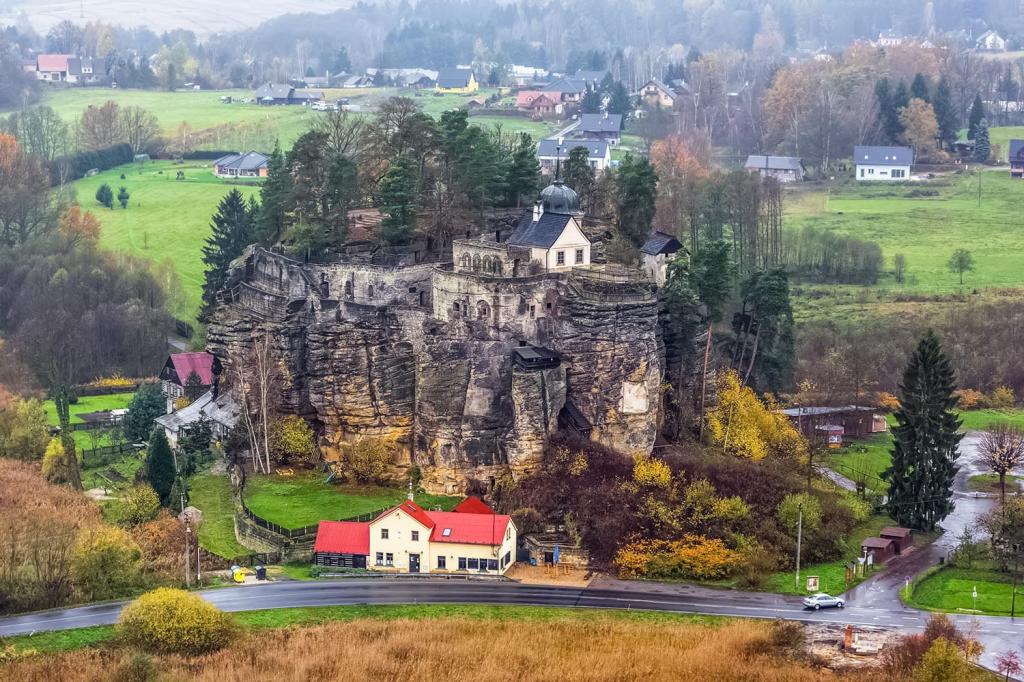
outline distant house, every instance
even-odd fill
[[[995,31],[989,30],[979,36],[975,43],[978,50],[987,51],[1006,51],[1008,42]]]
[[[673,91],[678,96],[682,96],[691,94],[691,89],[687,81],[681,78],[671,80],[668,84]]]
[[[812,440],[819,440],[823,435],[822,426],[837,425],[841,435],[857,438],[867,437],[875,433],[884,433],[889,429],[885,417],[872,407],[851,405],[846,406],[812,406],[788,408],[781,411],[804,436]]]
[[[763,177],[772,177],[783,183],[798,182],[803,179],[804,169],[801,159],[794,157],[788,157],[764,155],[749,155],[745,165],[745,169],[752,172],[756,172]]]
[[[1024,178],[1024,140],[1018,139],[1010,139],[1009,146],[1008,160],[1010,164],[1010,175],[1014,178]]]
[[[580,101],[587,90],[587,82],[573,78],[561,78],[543,87],[541,91],[549,95],[554,95],[562,102],[576,102]]]
[[[165,434],[172,447],[176,447],[178,440],[186,428],[200,421],[206,421],[211,427],[213,440],[221,440],[227,437],[238,422],[240,414],[240,409],[232,394],[228,392],[217,394],[211,389],[184,408],[157,418],[155,422],[164,428]]]
[[[905,41],[905,37],[897,33],[894,30],[890,29],[879,33],[879,36],[876,42],[876,45],[882,47],[893,47],[902,45]]]
[[[643,268],[651,278],[660,286],[665,283],[668,258],[683,248],[681,242],[674,236],[658,231],[653,231],[641,248]]]
[[[598,113],[583,113],[580,118],[580,123],[577,129],[585,139],[603,140],[614,146],[620,142],[620,133],[622,126],[622,116],[618,114]]]
[[[215,356],[206,352],[189,352],[173,354],[169,356],[160,374],[161,385],[167,402],[167,413],[174,411],[176,401],[185,395],[185,388],[190,377],[193,373],[198,376],[202,389],[207,390],[214,384],[215,364]]]
[[[288,84],[274,83],[267,83],[256,90],[253,97],[259,105],[305,105],[324,100],[323,91],[298,89]]]
[[[545,69],[529,66],[512,64],[510,68],[510,77],[514,85],[518,87],[528,86],[548,78],[549,72]]]
[[[213,163],[214,175],[223,178],[260,178],[267,177],[269,156],[251,150],[250,152],[227,155],[218,159]]]
[[[438,74],[436,70],[416,68],[371,68],[366,68],[366,76],[376,82],[379,77],[381,82],[404,88],[431,88],[435,87]]]
[[[65,54],[39,54],[36,60],[36,79],[51,82],[66,82],[68,79],[69,61],[74,56]]]
[[[553,173],[559,160],[565,161],[573,149],[580,147],[586,148],[588,152],[588,163],[595,171],[602,172],[611,165],[610,144],[606,140],[575,139],[563,140],[560,145],[558,139],[545,139],[540,141],[538,148],[538,158],[543,173]]]
[[[436,85],[436,91],[441,93],[454,94],[465,94],[476,92],[479,88],[479,84],[475,78],[472,69],[468,68],[450,68],[446,69],[441,69],[438,73]]]
[[[352,89],[369,88],[374,86],[374,82],[372,78],[366,75],[354,75],[343,78],[340,83],[340,87],[347,89]]]
[[[516,102],[516,108],[532,114],[534,118],[541,118],[562,115],[564,107],[560,100],[554,94],[531,90],[525,90],[517,93]]]
[[[589,266],[591,262],[591,243],[582,230],[578,221],[578,198],[575,192],[559,180],[544,190],[533,210],[522,217],[516,228],[507,240],[505,244],[530,250],[530,259],[542,263],[545,271],[557,271]]]
[[[595,89],[611,74],[608,70],[586,70],[580,69],[572,77],[573,80],[583,81],[588,86]]]
[[[103,74],[97,73],[98,61],[91,58],[80,58],[74,57],[67,60],[67,82],[71,83],[86,84],[93,84],[99,82],[100,78]]]
[[[652,79],[642,86],[639,90],[637,94],[642,103],[649,107],[658,107],[666,109],[672,109],[678,96],[677,93],[670,88],[664,83],[657,79]]]
[[[856,180],[861,181],[903,181],[909,179],[911,167],[913,163],[913,152],[911,148],[907,147],[875,146],[855,146],[854,151],[854,162],[856,166]]]

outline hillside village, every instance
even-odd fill
[[[1024,24],[992,2],[954,12],[942,2],[896,9],[775,3],[594,3],[584,9],[485,2],[471,8],[380,0],[321,14],[289,15],[220,35],[66,19],[37,34],[29,18],[0,32],[0,484],[0,525],[11,546],[0,557],[0,674],[50,680],[60,665],[75,679],[209,678],[216,669],[258,680],[344,674],[309,653],[317,638],[425,641],[431,628],[454,647],[490,650],[469,635],[484,627],[521,642],[542,622],[550,640],[517,650],[513,676],[530,679],[578,654],[587,629],[629,647],[606,662],[611,676],[709,679],[1022,679],[1024,641],[1012,625],[1024,597],[1024,378],[1015,359],[1023,310],[1018,235],[1007,222],[1024,184]],[[419,673],[450,680],[433,653],[382,664],[377,644],[348,654],[352,673],[372,679]],[[453,647],[445,656],[474,675],[504,676]],[[596,658],[567,679],[596,679]],[[575,33],[537,27],[563,25],[573,9]],[[297,668],[279,668],[289,646]]]

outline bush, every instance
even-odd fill
[[[1008,409],[1014,407],[1016,402],[1014,390],[1006,386],[1000,386],[990,393],[985,401],[985,406],[995,409]]]
[[[139,547],[127,532],[119,528],[106,526],[87,530],[79,534],[72,559],[72,575],[76,589],[87,600],[100,600],[123,596],[140,583],[141,552]]]
[[[714,579],[724,578],[739,566],[741,559],[740,553],[727,547],[721,540],[688,534],[678,541],[649,540],[639,540],[628,543],[617,552],[614,562],[620,576],[627,577]]]
[[[779,505],[777,511],[777,518],[782,525],[792,533],[796,533],[800,517],[800,511],[802,507],[802,528],[805,533],[815,530],[821,526],[822,516],[822,510],[821,505],[817,498],[805,493],[788,494]]]
[[[971,675],[971,667],[965,659],[963,653],[955,644],[944,638],[940,637],[931,645],[914,671],[913,679],[917,682],[944,682],[952,680],[967,680]]]
[[[182,553],[185,541],[184,525],[168,512],[163,509],[155,519],[136,527],[130,532],[142,551],[143,568],[146,573],[169,579],[180,579],[183,566]]]
[[[778,563],[775,557],[766,549],[758,543],[752,543],[740,550],[741,562],[739,569],[739,580],[744,587],[753,588],[761,588],[769,576],[777,569]]]
[[[349,443],[343,443],[341,447],[342,463],[347,475],[357,483],[374,483],[379,481],[392,461],[392,442],[386,438],[365,437]]]
[[[159,679],[159,671],[157,666],[151,657],[147,655],[137,653],[127,661],[119,665],[115,670],[112,678],[114,682],[152,682]]]
[[[900,402],[897,396],[887,392],[883,392],[878,395],[877,402],[877,406],[882,409],[889,411],[894,411],[900,407]]]
[[[230,643],[237,633],[237,628],[231,618],[198,596],[178,589],[159,588],[141,596],[123,610],[118,627],[119,634],[126,643],[151,653],[195,656],[219,650]]]
[[[151,520],[156,516],[160,506],[159,498],[152,486],[147,484],[140,484],[129,489],[121,496],[119,521],[126,526],[134,527]]]
[[[957,398],[957,405],[960,410],[969,410],[978,408],[985,399],[984,393],[973,389],[965,388],[954,393]]]

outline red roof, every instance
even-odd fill
[[[170,360],[182,386],[186,383],[189,376],[193,371],[198,375],[204,386],[209,386],[213,384],[212,369],[214,355],[205,352],[176,353],[170,356]]]
[[[491,508],[478,497],[474,496],[469,496],[453,508],[453,511],[459,513],[488,514],[493,514],[494,512]]]
[[[506,530],[510,522],[510,516],[491,513],[426,512],[435,525],[430,538],[431,542],[457,543],[462,544],[500,545],[504,538]]]
[[[429,513],[424,510],[412,500],[405,500],[399,505],[390,509],[374,519],[374,523],[396,511],[403,511],[426,528],[430,529],[434,527],[434,523]]]
[[[47,72],[68,71],[68,61],[71,55],[53,54],[40,54],[37,58],[37,69],[42,72]]]
[[[534,100],[543,94],[539,91],[528,90],[524,90],[517,93],[516,102],[516,107],[521,108],[529,107]]]
[[[334,521],[320,521],[314,548],[315,552],[362,555],[368,556],[370,552],[369,523]]]

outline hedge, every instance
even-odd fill
[[[92,169],[103,171],[132,162],[135,158],[130,144],[124,143],[98,150],[81,152],[73,155],[58,157],[49,163],[49,172],[51,185],[57,186],[62,180],[66,182],[81,179]]]

